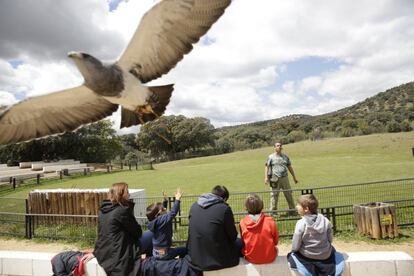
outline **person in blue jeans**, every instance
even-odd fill
[[[152,242],[153,246],[153,256],[158,259],[167,260],[172,259],[178,256],[182,258],[186,255],[187,251],[185,247],[179,247],[173,248],[172,245],[173,227],[172,229],[173,220],[179,212],[180,208],[180,201],[182,194],[181,190],[178,188],[175,194],[175,200],[171,211],[167,212],[167,204],[168,202],[165,193],[163,193],[164,197],[163,203],[159,202],[153,203],[147,207],[146,211],[146,215],[149,221],[148,228],[153,234]]]
[[[344,259],[341,253],[337,252],[332,244],[333,236],[332,226],[329,220],[321,214],[317,212],[318,206],[318,201],[313,194],[309,194],[300,196],[296,207],[299,214],[302,218],[296,223],[295,230],[292,241],[292,251],[288,254],[287,258],[291,269],[297,271],[304,276],[335,276],[342,274],[344,267]]]

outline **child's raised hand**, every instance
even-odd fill
[[[180,200],[182,196],[182,192],[180,188],[177,188],[177,190],[175,194],[175,198],[176,200]]]
[[[162,193],[164,200],[167,200],[168,198],[168,196],[165,191],[162,191]]]

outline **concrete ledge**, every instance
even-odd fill
[[[343,253],[346,263],[346,267],[343,276],[410,276],[414,275],[414,260],[406,252],[391,251],[387,252],[355,252]],[[51,260],[56,253],[26,252],[13,251],[0,251],[0,275],[5,276],[39,276],[52,275]],[[242,276],[247,275],[252,276],[297,275],[289,270],[287,263],[286,256],[279,256],[274,262],[269,264],[257,265],[249,263],[242,258],[239,265],[235,267],[214,271],[204,272],[205,276],[212,275],[216,276],[233,275]],[[86,276],[105,276],[105,273],[94,258],[86,264]]]
[[[59,165],[43,166],[43,172],[45,173],[52,172],[65,169],[82,168],[88,167],[86,163],[79,163],[77,164],[69,164]]]
[[[377,252],[355,252],[343,253],[346,265],[343,273],[341,274],[344,276],[397,276],[409,276],[414,275],[414,261],[411,256],[404,252],[395,251]],[[301,275],[289,270],[287,262],[287,256],[278,256],[275,262],[269,264],[259,265],[252,264],[241,258],[240,264],[235,267],[214,271],[204,272],[204,276],[216,276],[233,275],[242,276],[249,275],[254,276],[259,275],[263,276],[272,275]]]

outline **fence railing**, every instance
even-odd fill
[[[302,194],[313,193],[319,200],[320,212],[330,219],[333,225],[334,231],[343,231],[354,230],[353,215],[353,205],[362,203],[375,202],[385,202],[394,204],[396,208],[397,222],[400,227],[414,225],[414,178],[385,181],[312,188],[290,190],[295,198]],[[82,240],[93,242],[96,237],[96,216],[36,214],[29,214],[24,199],[12,198],[0,198],[0,234],[18,236],[30,238],[47,238],[71,240],[77,241]],[[285,199],[280,199],[280,208],[276,211],[269,211],[270,191],[260,191],[255,193],[262,197],[265,202],[264,212],[273,216],[277,224],[280,236],[292,236],[298,216],[289,215]],[[174,241],[179,243],[187,240],[188,224],[188,213],[193,203],[198,199],[198,195],[188,195],[181,198],[181,210],[174,222]],[[232,208],[236,224],[246,215],[244,205],[245,199],[249,193],[231,193],[228,202]],[[146,206],[155,201],[162,201],[162,197],[148,197],[137,200],[136,205]],[[146,229],[146,217],[137,217],[144,230]],[[169,209],[173,205],[174,198],[169,196]],[[284,197],[282,191],[279,197]]]
[[[95,175],[101,173],[109,173],[127,170],[153,170],[153,163],[150,161],[144,163],[132,162],[117,162],[105,164],[93,164],[96,170],[91,171],[90,167],[80,168],[79,167],[79,171],[69,173],[68,170],[62,169],[59,174],[57,173],[51,173],[45,174],[40,172],[38,173],[34,172],[30,177],[26,177],[22,180],[18,175],[10,177],[9,178],[8,182],[0,182],[0,194],[5,194],[13,191],[17,188],[21,186],[37,187],[41,184],[45,184],[49,182],[54,181],[58,179],[62,179],[68,176],[72,177],[77,176]]]

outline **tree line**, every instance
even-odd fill
[[[151,158],[161,161],[171,160],[225,153],[241,150],[258,148],[271,145],[276,141],[280,141],[286,144],[308,139],[316,140],[328,137],[346,137],[376,133],[410,131],[414,130],[414,83],[409,83],[391,89],[350,107],[330,113],[317,116],[301,115],[291,115],[277,119],[229,127],[215,129],[208,119],[202,117],[188,118],[182,115],[163,116],[157,120],[148,123],[141,127],[138,134],[117,135],[110,121],[104,120],[82,127],[76,131],[20,144],[0,146],[0,163],[15,164],[19,161],[74,159],[89,163],[100,163],[125,160],[133,161]]]
[[[104,163],[125,160],[132,161],[153,158],[159,161],[164,161],[227,153],[239,150],[259,148],[265,146],[269,146],[277,140],[287,144],[308,139],[315,140],[333,136],[344,137],[374,133],[389,132],[412,131],[413,119],[408,121],[388,112],[372,113],[364,118],[346,119],[337,118],[328,122],[323,118],[318,118],[311,120],[296,116],[265,126],[242,126],[226,129],[215,129],[208,119],[200,117],[190,118],[181,115],[177,116],[164,116],[141,127],[138,134],[117,135],[110,121],[104,120],[83,127],[76,131],[46,138],[18,144],[4,146],[0,147],[0,162],[15,166],[20,161],[57,160],[62,159],[74,159],[89,163]]]

